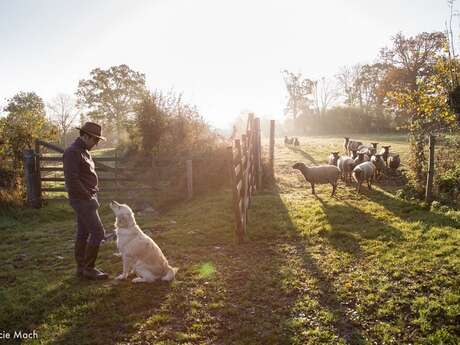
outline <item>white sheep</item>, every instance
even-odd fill
[[[341,156],[337,161],[337,167],[340,171],[342,179],[346,182],[351,182],[351,174],[354,167],[354,159],[348,156]]]
[[[340,173],[339,169],[337,167],[330,165],[324,165],[311,167],[307,167],[304,163],[296,163],[291,167],[300,171],[304,177],[306,181],[310,182],[312,190],[312,194],[316,195],[314,186],[317,184],[321,184],[330,183],[333,188],[331,196],[335,194]]]
[[[374,164],[368,161],[358,164],[353,170],[353,174],[352,172],[353,178],[357,184],[357,192],[360,193],[361,189],[361,185],[363,181],[366,181],[368,185],[369,190],[371,190],[371,184],[372,184],[375,172],[375,168]]]

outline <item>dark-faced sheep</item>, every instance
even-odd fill
[[[388,146],[382,146],[382,149],[381,149],[379,154],[382,156],[383,161],[384,161],[386,166],[388,167],[389,148],[391,147],[390,145]]]
[[[368,186],[369,190],[371,190],[371,186],[374,178],[375,171],[375,167],[373,163],[369,162],[364,162],[357,165],[353,170],[353,174],[352,172],[353,178],[357,184],[357,190],[359,194],[361,190],[361,186],[362,182],[366,181]]]
[[[331,196],[335,194],[340,173],[339,169],[337,167],[329,165],[324,165],[311,167],[307,167],[304,163],[295,163],[292,168],[300,171],[304,177],[307,182],[310,182],[312,190],[312,194],[316,195],[315,190],[315,184],[323,184],[330,183],[333,188]]]
[[[299,140],[297,139],[299,138],[294,138],[294,143],[293,141],[294,146],[299,146],[300,144]]]
[[[331,153],[328,158],[328,164],[331,165],[335,166],[337,165],[337,161],[339,157],[339,152],[331,152]]]
[[[375,180],[377,180],[381,178],[384,172],[385,168],[385,161],[384,163],[382,156],[379,154],[377,154],[372,156],[370,161],[374,164],[375,168]]]
[[[400,158],[399,154],[392,154],[394,155],[390,155],[388,159],[388,164],[390,169],[395,170],[400,166]]]

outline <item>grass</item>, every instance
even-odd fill
[[[104,282],[84,282],[74,278],[73,247],[73,213],[66,204],[51,204],[40,210],[21,210],[0,218],[0,260],[3,264],[0,273],[0,330],[36,330],[40,339],[24,341],[25,344],[347,344],[458,344],[460,339],[460,212],[437,213],[393,197],[394,186],[384,183],[358,196],[352,187],[340,183],[336,199],[330,197],[330,185],[317,186],[318,197],[314,197],[298,173],[290,168],[295,161],[324,163],[329,152],[341,148],[342,138],[300,138],[301,146],[296,150],[284,146],[279,139],[276,148],[276,187],[257,192],[253,200],[249,216],[248,241],[240,246],[234,244],[231,192],[226,189],[178,204],[156,217],[142,215],[137,217],[138,222],[158,243],[172,264],[180,268],[175,282],[139,285],[111,280]],[[99,266],[114,276],[121,271],[121,260],[112,254],[117,250],[111,241],[101,248]],[[100,215],[109,230],[114,219],[107,206],[103,205]],[[407,152],[407,144],[401,142],[398,151]]]

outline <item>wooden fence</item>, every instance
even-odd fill
[[[248,211],[251,204],[251,199],[254,192],[262,187],[262,152],[260,128],[260,119],[255,117],[251,113],[248,117],[246,132],[242,134],[241,139],[234,140],[234,145],[228,148],[230,164],[230,172],[232,184],[233,196],[233,206],[235,218],[235,235],[237,243],[242,243],[246,236],[248,220]],[[271,149],[272,140],[270,140],[270,167],[272,167],[272,147]],[[272,124],[274,129],[274,120]]]
[[[29,206],[36,208],[41,207],[44,199],[43,192],[49,193],[64,192],[67,191],[63,185],[65,181],[63,174],[64,170],[62,165],[64,149],[56,145],[39,140],[35,141],[35,150],[24,150],[24,164],[27,192],[27,201]],[[119,182],[134,181],[138,180],[128,175],[133,172],[133,169],[125,169],[121,170],[118,166],[119,158],[116,156],[113,157],[92,157],[99,172],[100,171],[111,173],[112,177],[100,177],[98,181],[114,183],[114,187],[105,187],[101,188],[101,192],[116,192],[126,190],[147,190],[153,188],[150,186],[122,188]],[[52,156],[43,154],[42,147],[60,154]],[[60,184],[60,186],[49,186],[47,183]],[[50,177],[50,174],[59,175]],[[114,166],[107,165],[112,162]]]

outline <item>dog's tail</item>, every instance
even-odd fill
[[[162,280],[165,281],[171,281],[175,278],[175,274],[176,274],[179,268],[168,266],[168,271],[165,276],[162,277]]]

